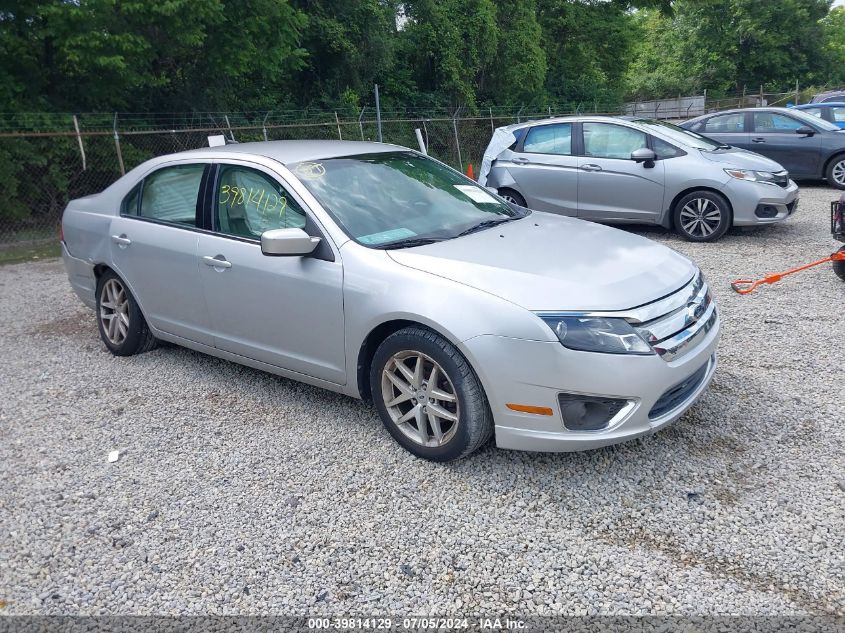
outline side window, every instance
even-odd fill
[[[205,165],[197,164],[168,167],[158,170],[146,178],[143,183],[142,196],[138,216],[156,220],[192,226],[196,226],[196,209],[199,190]]]
[[[142,183],[137,184],[123,200],[121,208],[121,214],[133,216],[137,216],[139,212],[139,206],[141,194]]]
[[[801,110],[806,113],[814,116],[819,118],[823,118],[821,108],[807,108]]]
[[[837,106],[831,108],[832,121],[838,123],[845,123],[845,106]]]
[[[791,132],[805,125],[800,121],[781,114],[769,112],[753,112],[754,128],[755,132],[768,132],[772,133]]]
[[[564,124],[557,124],[541,125],[533,127],[528,131],[523,147],[523,152],[564,155],[572,155],[572,149],[571,137],[572,133],[572,125],[568,123]]]
[[[646,134],[638,130],[618,125],[602,123],[584,123],[583,128],[585,151],[586,156],[601,158],[630,159],[631,154],[634,150],[647,147],[647,138]]]
[[[667,159],[684,155],[683,151],[671,144],[656,137],[652,136],[651,139],[652,143],[652,147],[656,154],[658,159]]]
[[[304,228],[306,223],[306,215],[304,211],[276,180],[260,171],[245,167],[221,165],[217,186],[215,210],[216,230],[226,234],[241,237],[258,239],[265,230],[283,228]]]
[[[740,133],[744,132],[744,124],[745,114],[743,112],[714,116],[706,121],[701,131],[704,133]]]

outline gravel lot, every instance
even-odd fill
[[[621,446],[578,454],[528,454],[487,448],[462,462],[440,466],[412,458],[389,438],[372,407],[350,399],[171,346],[134,358],[113,358],[99,341],[93,316],[72,294],[58,259],[0,267],[0,319],[3,378],[0,384],[0,606],[0,614],[48,613],[121,614],[241,613],[404,614],[790,614],[845,613],[845,418],[843,410],[844,284],[825,266],[742,297],[728,289],[731,279],[776,271],[829,254],[837,244],[828,235],[830,189],[806,185],[797,217],[780,226],[731,233],[715,245],[691,245],[659,229],[638,231],[692,256],[707,274],[724,318],[720,367],[710,390],[676,425],[654,436]],[[114,448],[124,452],[117,463],[106,461]]]

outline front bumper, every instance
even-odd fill
[[[731,178],[723,189],[732,206],[734,218],[733,224],[737,226],[746,226],[776,223],[785,220],[797,211],[799,196],[799,189],[797,184],[791,179],[786,187],[770,184],[745,181]]]
[[[655,432],[679,418],[707,388],[716,368],[716,352],[720,324],[717,317],[716,324],[694,348],[678,359],[667,362],[657,355],[641,356],[618,355],[573,351],[556,342],[529,341],[490,335],[476,337],[462,343],[462,350],[477,370],[489,400],[495,423],[496,445],[501,448],[535,451],[560,452],[587,450],[618,443]],[[557,397],[562,392],[626,399],[630,403],[613,420],[607,428],[596,431],[573,431],[565,429]],[[508,402],[549,408],[554,412],[551,416],[517,412],[507,408]],[[700,371],[693,384],[683,384]]]

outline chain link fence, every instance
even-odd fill
[[[5,186],[5,204],[0,207],[0,250],[21,245],[56,240],[62,211],[69,200],[100,192],[126,172],[152,157],[207,146],[208,136],[221,134],[240,143],[265,140],[308,139],[379,140],[379,128],[374,109],[365,109],[356,115],[341,116],[336,113],[289,113],[142,115],[60,115],[28,114],[0,115],[0,177]],[[415,130],[420,129],[429,154],[464,172],[471,163],[476,174],[494,128],[521,121],[582,111],[580,104],[541,110],[492,108],[471,117],[457,112],[437,112],[423,116],[395,111],[382,112],[382,141],[418,149]],[[603,111],[612,113],[620,112],[616,104]],[[589,110],[601,110],[597,104],[591,104]]]

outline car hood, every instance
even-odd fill
[[[716,162],[724,163],[727,167],[774,172],[785,170],[779,163],[761,155],[747,150],[736,148],[732,148],[728,150],[706,151],[701,151],[702,156],[707,159]]]
[[[418,247],[388,251],[391,258],[404,266],[428,272],[500,297],[529,310],[623,310],[651,302],[678,289],[691,279],[696,269],[690,260],[670,249],[645,238],[602,225],[537,211],[527,217],[459,238]]]

